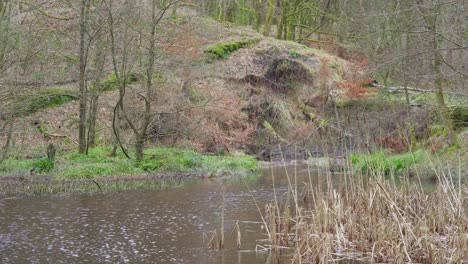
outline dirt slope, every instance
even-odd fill
[[[235,152],[236,150],[261,155],[270,144],[279,143],[289,146],[299,145],[313,131],[319,129],[321,106],[324,95],[320,85],[323,81],[319,73],[322,65],[327,64],[329,79],[325,85],[331,87],[330,81],[339,80],[346,70],[347,62],[330,54],[295,43],[266,38],[249,28],[222,24],[209,18],[198,16],[194,10],[186,7],[180,9],[180,20],[176,23],[169,23],[172,37],[169,41],[161,41],[160,48],[164,54],[158,62],[157,69],[162,75],[164,81],[158,83],[156,89],[157,96],[153,103],[155,107],[155,118],[152,125],[149,143],[155,145],[160,144],[179,147],[189,147],[205,152]],[[62,150],[76,148],[78,119],[78,103],[74,101],[57,107],[45,109],[29,116],[17,119],[14,129],[14,147],[18,155],[40,153],[49,142],[54,142]],[[98,144],[111,144],[113,140],[111,125],[113,108],[117,100],[117,91],[103,93],[100,99],[98,127]],[[232,43],[242,40],[254,40],[252,44],[232,52],[217,60],[205,52],[209,47],[221,43]],[[142,89],[139,81],[129,86],[125,104],[135,120],[140,119],[143,103],[137,94]],[[132,144],[133,137],[128,128],[122,124],[124,143]],[[72,83],[68,86],[75,89],[76,84]]]

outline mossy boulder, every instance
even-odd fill
[[[214,59],[219,59],[228,57],[230,53],[245,47],[256,44],[260,40],[256,39],[253,39],[249,40],[233,41],[228,43],[222,42],[216,44],[209,47],[205,50],[205,53],[207,53],[211,55]]]
[[[38,90],[34,90],[21,95],[17,99],[15,103],[16,105],[15,114],[18,116],[30,115],[42,109],[52,107],[56,107],[68,102],[78,99],[78,94],[74,91],[68,88],[58,87],[44,89]]]

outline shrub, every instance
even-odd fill
[[[45,157],[40,159],[35,162],[34,167],[35,171],[39,172],[37,173],[49,172],[54,168],[54,164],[53,161],[48,158]]]

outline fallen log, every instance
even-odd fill
[[[380,89],[383,89],[390,93],[404,93],[406,89],[409,92],[411,92],[416,93],[414,92],[423,93],[435,93],[438,91],[434,90],[428,90],[419,88],[409,87],[389,87],[379,86]],[[447,94],[461,96],[467,96],[468,98],[468,93],[454,92],[444,92],[444,94]]]

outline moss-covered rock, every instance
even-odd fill
[[[250,39],[252,40],[247,40],[235,41],[227,43],[221,42],[211,46],[206,49],[205,52],[211,55],[214,59],[218,59],[225,58],[231,53],[235,51],[250,45],[254,45],[260,41],[257,39]]]
[[[51,88],[31,91],[19,96],[15,102],[16,106],[15,113],[18,116],[30,115],[42,109],[50,107],[56,107],[68,102],[78,99],[77,93],[68,88],[58,87]]]

